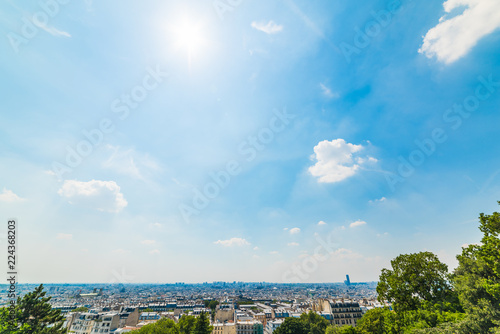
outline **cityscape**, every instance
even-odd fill
[[[50,302],[53,309],[60,310],[65,317],[64,326],[71,332],[80,334],[89,333],[126,333],[156,322],[163,317],[177,321],[184,315],[196,316],[203,312],[208,313],[213,321],[213,334],[240,334],[248,332],[248,327],[252,328],[251,333],[270,334],[287,318],[300,316],[311,311],[317,312],[334,324],[355,326],[356,322],[370,309],[386,306],[377,301],[376,282],[360,283],[351,283],[348,274],[344,283],[318,284],[281,284],[261,282],[256,283],[244,282],[220,282],[193,284],[180,283],[155,285],[151,284],[46,284],[45,289],[51,298]],[[19,293],[24,294],[36,289],[36,285],[23,285],[18,286]],[[8,304],[8,291],[3,289],[0,293],[0,306]],[[216,301],[215,306],[209,303]]]

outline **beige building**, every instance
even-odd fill
[[[362,316],[362,311],[360,307],[359,303],[350,301],[337,301],[321,299],[313,305],[313,310],[317,312],[333,324],[341,326],[344,325],[350,325],[355,327],[357,322]]]
[[[236,325],[233,323],[214,323],[213,325],[212,323],[213,329],[212,334],[236,334]]]

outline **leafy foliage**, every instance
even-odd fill
[[[452,294],[449,282],[449,277],[447,265],[439,261],[436,255],[430,252],[421,252],[413,254],[404,254],[397,257],[391,261],[392,270],[387,269],[383,269],[377,287],[378,299],[382,302],[386,300],[394,303],[396,311],[405,311],[416,310],[420,308],[423,301],[431,302],[444,301],[450,298]]]
[[[479,229],[483,232],[483,237],[480,245],[470,245],[462,250],[462,254],[458,256],[459,266],[455,271],[452,279],[460,301],[467,314],[467,316],[460,329],[462,333],[500,333],[500,241],[499,237],[500,231],[500,215],[497,211],[490,215],[480,214],[480,225]]]
[[[4,308],[0,309],[0,333],[19,334],[61,334],[66,333],[66,329],[61,326],[63,326],[64,318],[59,310],[52,309],[52,307],[49,303],[51,297],[45,297],[46,293],[43,289],[43,285],[39,285],[33,292],[28,293],[22,297],[18,297],[16,306],[13,313],[14,316],[12,320],[8,309]]]

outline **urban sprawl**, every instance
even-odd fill
[[[168,318],[178,322],[183,315],[199,316],[202,312],[209,315],[213,329],[212,334],[270,334],[283,323],[284,319],[290,317],[298,317],[302,314],[312,311],[327,319],[331,324],[356,326],[356,322],[370,309],[383,306],[377,300],[376,283],[351,283],[347,275],[344,283],[291,284],[232,282],[220,282],[193,284],[178,283],[168,284],[46,284],[45,288],[51,299],[52,308],[61,310],[66,319],[64,325],[69,331],[78,334],[111,333],[116,334],[129,332],[158,321],[163,318]],[[21,295],[32,290],[36,285],[20,284],[17,291]],[[6,306],[8,302],[7,288],[0,291],[0,305]]]

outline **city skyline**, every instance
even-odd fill
[[[151,1],[144,3],[44,0],[36,3],[1,3],[0,20],[4,37],[0,43],[2,100],[0,116],[0,212],[4,221],[17,218],[19,283],[80,283],[205,282],[224,281],[296,283],[343,282],[348,273],[353,282],[373,282],[398,254],[432,251],[453,270],[462,246],[480,242],[478,214],[498,211],[500,196],[500,156],[497,142],[500,113],[499,3],[494,0],[444,0],[428,2],[366,0],[363,6],[347,1],[325,1],[285,0],[280,2],[218,1]],[[1,228],[0,245],[6,245],[6,228]],[[5,259],[0,267],[7,272]]]

